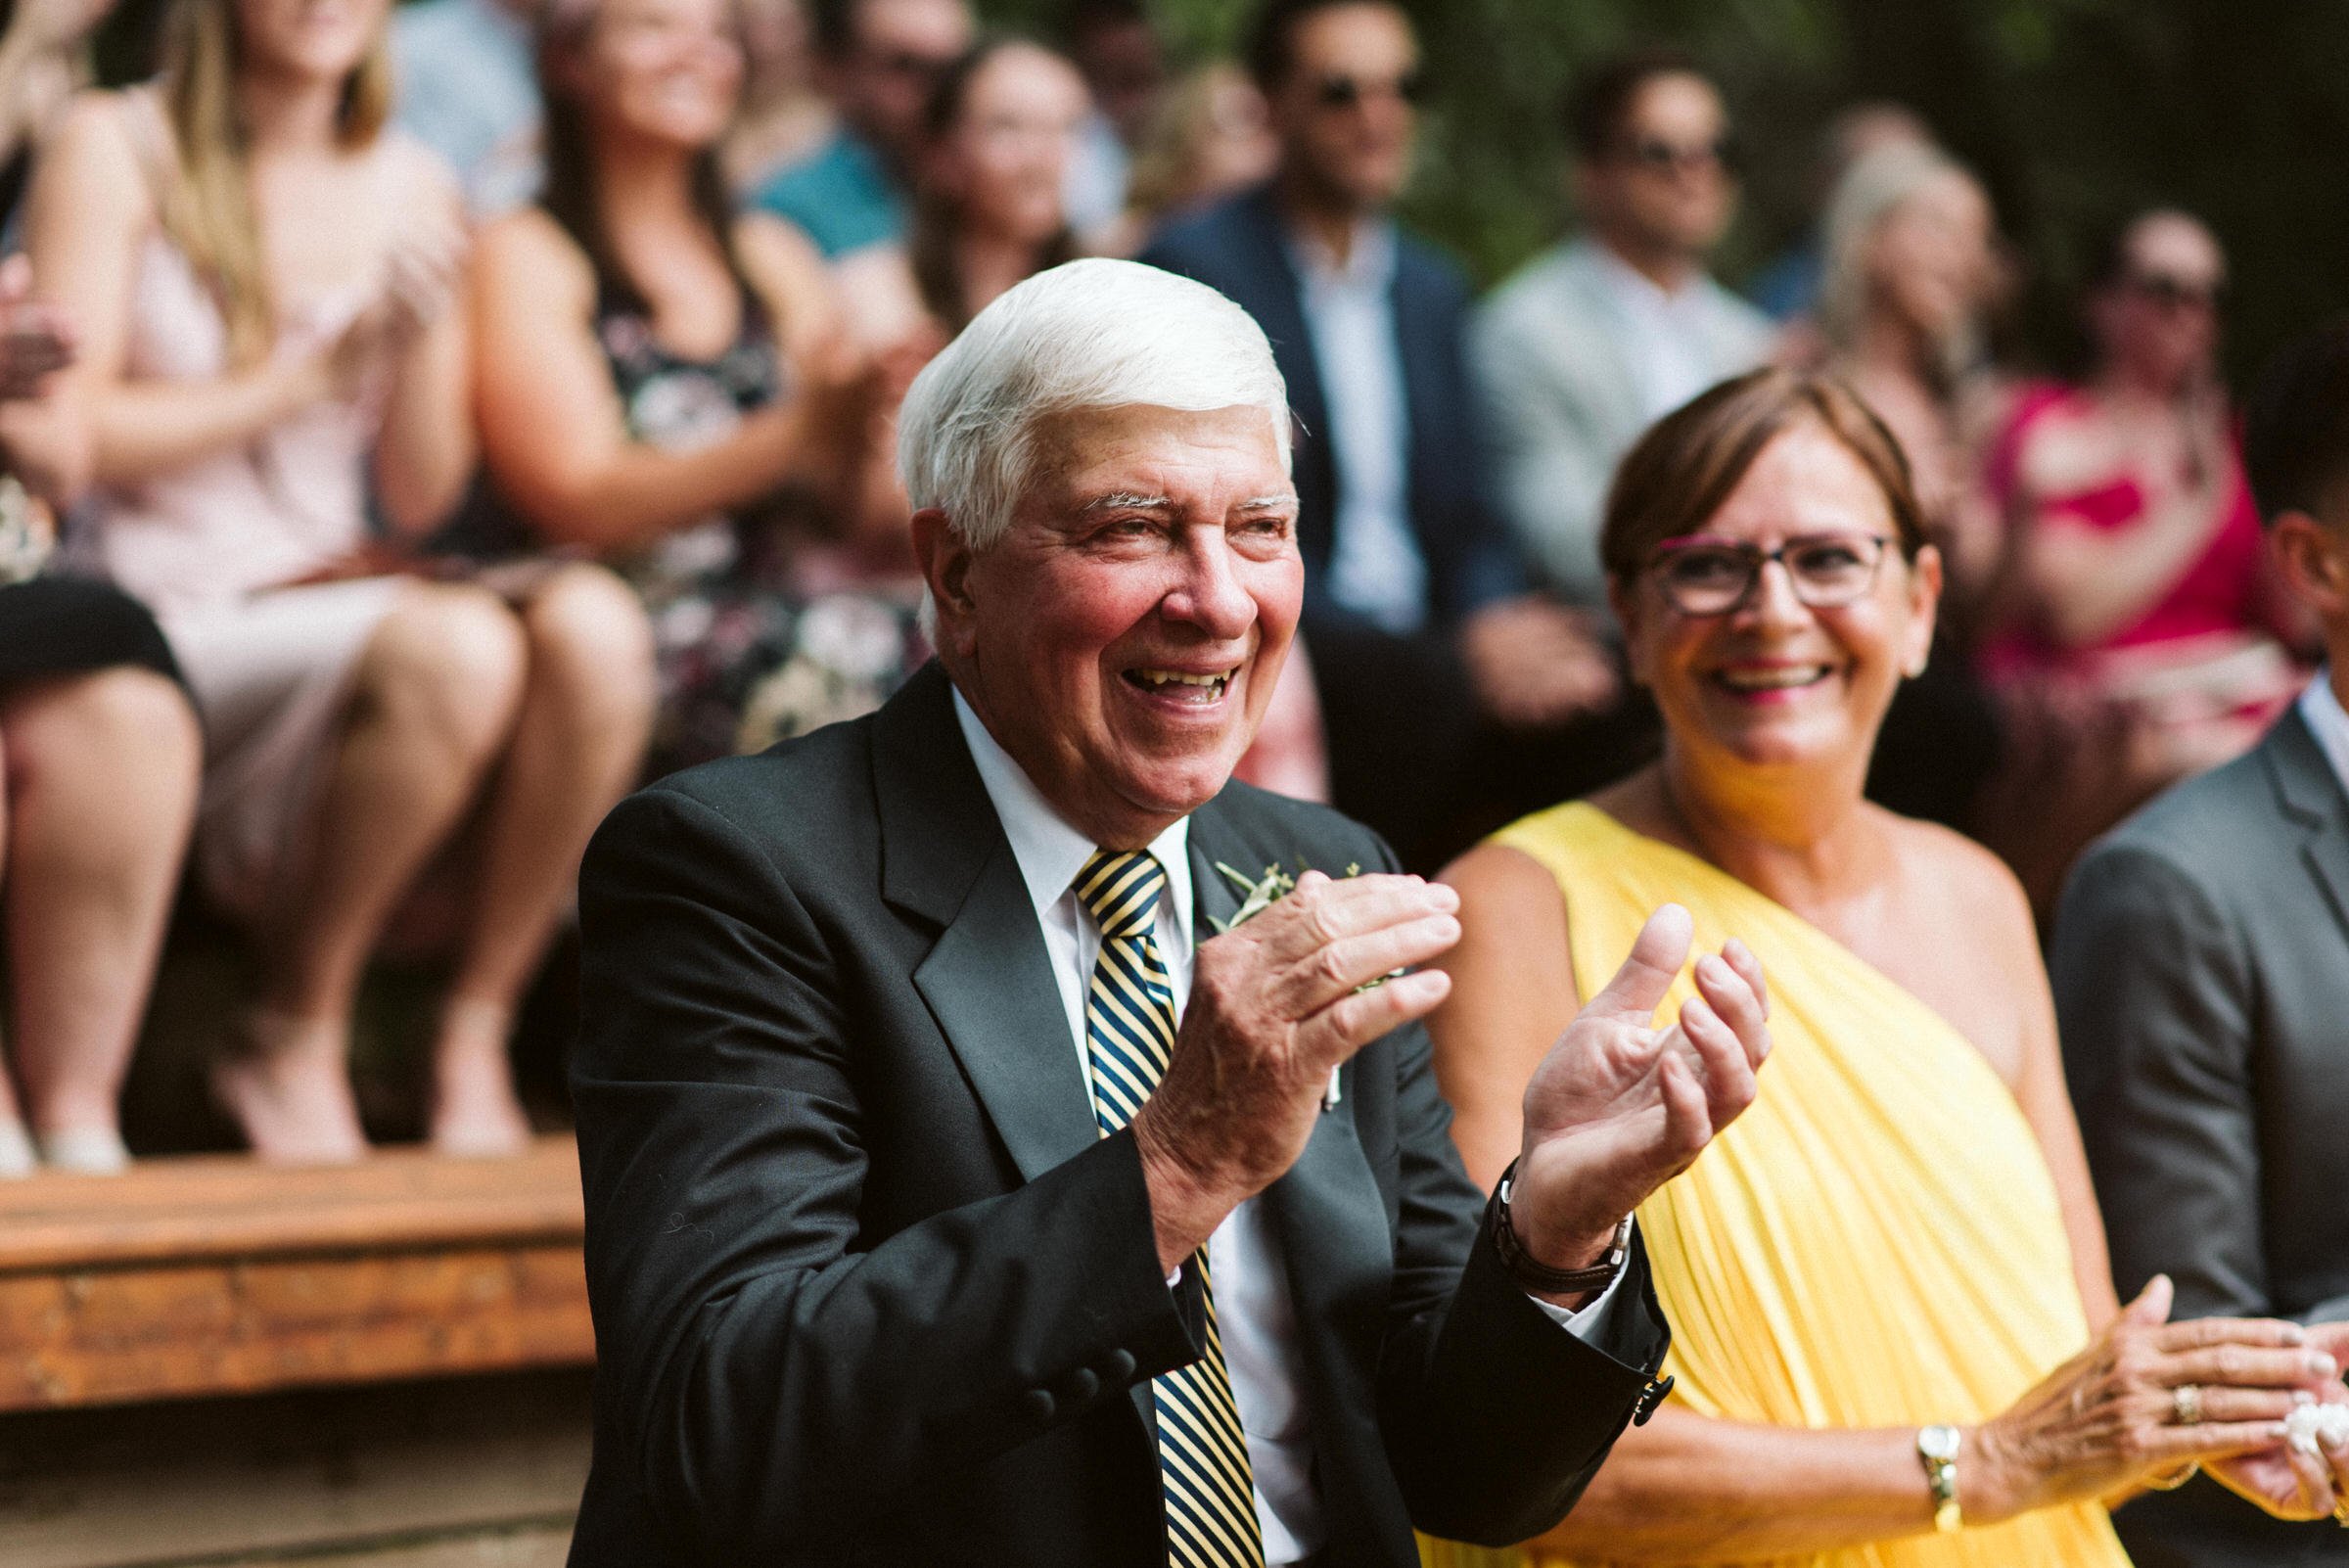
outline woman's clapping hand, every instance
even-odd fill
[[[2205,1463],[2233,1488],[2285,1517],[2312,1517],[2331,1510],[2331,1489],[2309,1463],[2282,1453],[2283,1417],[2294,1406],[2339,1386],[2335,1358],[2297,1324],[2281,1320],[2209,1318],[2170,1324],[2171,1282],[2157,1276],[2086,1350],[2046,1378],[2016,1405],[1972,1432],[1960,1469],[1961,1503],[1968,1521],[1990,1522],[2081,1498],[2105,1498],[2161,1481],[2194,1462]]]

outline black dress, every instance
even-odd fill
[[[123,665],[142,666],[176,679],[179,673],[164,638],[144,606],[107,584],[69,577],[46,577],[0,586],[0,687],[20,681],[86,672]]]

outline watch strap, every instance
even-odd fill
[[[1525,1289],[1543,1295],[1576,1294],[1602,1290],[1613,1283],[1627,1261],[1632,1220],[1627,1216],[1617,1226],[1605,1258],[1595,1265],[1574,1269],[1558,1269],[1543,1264],[1526,1249],[1510,1219],[1509,1196],[1516,1167],[1513,1161],[1497,1184],[1489,1212],[1489,1227],[1497,1253],[1513,1278]]]

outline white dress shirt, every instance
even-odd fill
[[[2349,792],[2349,710],[2345,710],[2333,685],[2331,669],[2323,669],[2304,691],[2298,703],[2300,715],[2314,734],[2344,792]]]
[[[1207,1243],[1222,1347],[1249,1453],[1267,1568],[1296,1562],[1319,1549],[1327,1536],[1312,1475],[1313,1447],[1296,1342],[1296,1317],[1278,1243],[1257,1199],[1241,1202]],[[957,691],[953,699],[955,716],[1032,899],[1067,1017],[1078,1070],[1091,1094],[1084,1000],[1100,945],[1099,930],[1072,887],[1097,847],[1061,818]],[[1186,1005],[1193,964],[1193,889],[1185,818],[1173,824],[1148,847],[1166,874],[1153,935],[1170,981],[1178,1020]],[[1596,1330],[1617,1293],[1611,1288],[1579,1314],[1534,1299],[1546,1314],[1587,1340]]]
[[[1713,385],[1718,376],[1710,327],[1710,303],[1703,274],[1692,270],[1679,289],[1666,291],[1603,245],[1586,242],[1619,323],[1621,352],[1638,390],[1643,416],[1652,423]]]
[[[1332,600],[1394,633],[1414,631],[1427,616],[1427,567],[1410,523],[1407,458],[1409,439],[1407,396],[1393,303],[1398,243],[1393,223],[1367,219],[1358,227],[1348,258],[1342,266],[1309,236],[1291,234],[1287,249],[1302,285],[1300,300],[1327,410],[1328,430],[1336,480],[1332,552],[1325,582]]]

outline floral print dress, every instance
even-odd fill
[[[918,623],[918,595],[876,588],[805,594],[794,587],[794,541],[813,531],[806,500],[781,497],[734,514],[711,514],[612,564],[639,592],[652,619],[661,695],[647,777],[725,756],[750,752],[876,708],[929,657]],[[726,438],[744,417],[787,394],[783,367],[764,314],[747,294],[737,342],[715,359],[686,359],[658,343],[644,307],[607,289],[599,300],[596,326],[632,438],[669,450],[691,450]],[[508,553],[523,535],[521,524],[501,508],[502,517],[487,529],[469,523],[451,542],[461,554]]]

